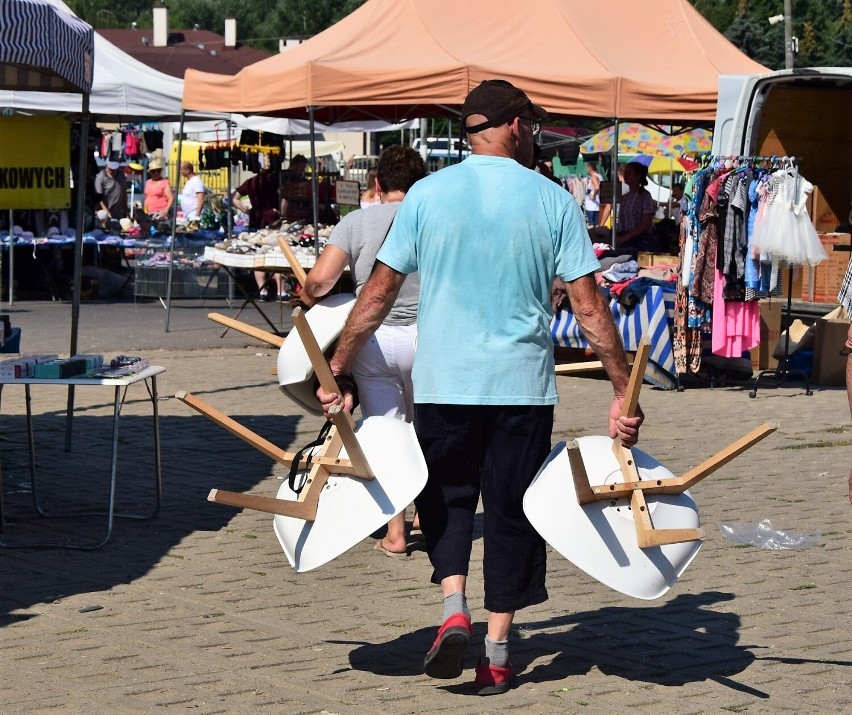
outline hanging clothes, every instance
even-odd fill
[[[729,157],[711,161],[687,180],[688,210],[681,223],[680,244],[682,274],[677,295],[673,343],[677,373],[694,372],[700,368],[701,335],[710,334],[713,354],[737,358],[759,344],[759,298],[780,293],[778,282],[779,264],[814,265],[827,258],[806,209],[807,198],[814,188],[798,172],[792,161],[786,157],[767,161],[775,166],[755,166],[754,157]]]
[[[757,228],[753,242],[754,250],[771,257],[773,263],[784,261],[792,264],[814,266],[828,258],[807,211],[806,202],[813,189],[812,184],[789,170],[776,172],[774,179],[776,195],[766,209],[763,219]]]
[[[725,299],[725,276],[717,269],[711,340],[713,354],[729,358],[740,358],[745,351],[750,350],[760,344],[760,312],[759,303],[755,301],[750,302]]]

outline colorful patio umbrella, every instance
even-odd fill
[[[712,131],[698,128],[687,132],[665,136],[663,139],[662,145],[668,154],[673,156],[692,155],[696,154],[709,153],[712,148]]]
[[[654,156],[675,156],[710,152],[712,144],[712,132],[704,129],[689,129],[669,126],[660,127],[663,131],[638,123],[619,124],[618,152],[626,154],[638,154]],[[602,130],[590,138],[579,147],[582,154],[607,153],[612,150],[614,139],[614,125]]]
[[[673,157],[642,155],[636,155],[631,157],[619,157],[619,161],[632,161],[641,163],[648,167],[648,174],[668,174],[687,171],[693,171],[698,168],[699,163],[684,157]]]

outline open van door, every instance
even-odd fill
[[[720,77],[720,89],[713,152],[718,155],[771,156],[794,156],[800,158],[799,171],[818,189],[827,208],[821,212],[827,219],[817,230],[833,231],[842,226],[848,232],[852,209],[852,97],[852,68],[807,68],[781,71],[743,77],[725,76]],[[731,112],[731,97],[738,82],[741,86],[735,109]]]

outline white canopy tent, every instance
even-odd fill
[[[90,26],[77,18],[73,14],[51,6],[46,0],[3,0],[0,7],[0,87],[10,92],[31,88],[33,94],[51,100],[61,90],[78,93],[69,95],[79,100],[81,119],[81,136],[87,136],[89,121],[89,102],[93,79],[94,32]],[[76,212],[78,217],[75,242],[70,346],[69,355],[77,354],[83,241],[82,234],[82,221],[84,209],[84,197],[82,191],[78,191]],[[68,386],[65,448],[70,450],[74,394],[74,386]],[[10,258],[9,289],[10,305],[13,301],[14,282],[13,269],[14,243],[12,236],[12,215],[10,210],[9,254]],[[84,184],[87,164],[84,151],[79,151],[78,180]]]
[[[83,118],[82,133],[88,132],[88,107],[93,81],[94,32],[91,27],[72,14],[63,3],[60,9],[48,0],[4,0],[0,12],[0,84],[3,94],[16,93],[36,96],[50,106],[57,96],[73,97]],[[79,220],[76,234],[70,355],[76,354],[82,253],[82,227],[83,199],[82,192],[78,192],[77,213]],[[14,301],[13,250],[10,219],[10,244],[9,303]],[[86,162],[81,154],[78,177],[85,180]]]

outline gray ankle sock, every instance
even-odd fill
[[[443,613],[442,622],[447,620],[451,616],[457,613],[463,613],[470,621],[471,615],[468,608],[465,594],[461,592],[456,592],[451,594],[443,599]]]
[[[505,668],[509,661],[508,640],[498,641],[493,641],[486,635],[483,646],[482,653],[482,664],[486,665],[490,664],[498,667]]]

